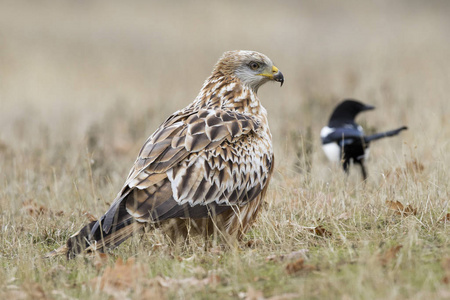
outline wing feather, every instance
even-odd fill
[[[257,132],[260,126],[260,122],[249,116],[236,112],[228,112],[218,109],[202,109],[196,112],[178,113],[168,119],[144,144],[122,191],[134,190],[125,197],[120,193],[116,201],[126,201],[126,210],[140,221],[160,221],[169,217],[192,215],[206,217],[209,210],[222,211],[232,205],[242,205],[257,197],[266,183],[271,165],[260,167],[261,163],[271,163],[271,155],[270,151],[257,159],[260,163],[255,165],[254,147],[258,147]],[[114,202],[105,219],[112,222],[118,203]],[[104,227],[109,228],[111,224],[105,222]]]

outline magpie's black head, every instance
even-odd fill
[[[329,120],[328,127],[338,127],[344,124],[353,123],[356,116],[362,111],[371,110],[375,108],[374,106],[367,105],[356,100],[348,99],[338,104],[334,110]]]

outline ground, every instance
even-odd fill
[[[0,263],[0,298],[21,299],[152,299],[446,299],[450,297],[450,269],[449,148],[450,40],[448,36],[450,5],[445,1],[379,1],[368,4],[352,1],[330,3],[285,1],[203,2],[94,1],[90,2],[12,1],[0,4]],[[122,185],[143,142],[169,114],[185,106],[194,99],[221,53],[233,49],[255,50],[267,54],[286,77],[283,87],[267,84],[259,90],[259,96],[267,110],[274,140],[276,167],[267,195],[265,208],[255,225],[242,242],[228,246],[219,239],[192,238],[174,243],[162,234],[151,230],[128,241],[111,253],[67,261],[64,257],[44,258],[46,253],[60,246],[87,221],[104,213]],[[368,164],[369,180],[363,184],[356,166],[346,178],[340,168],[329,163],[320,149],[319,133],[336,103],[347,96],[376,106],[376,110],[362,114],[357,120],[370,132],[387,130],[406,125],[410,128],[399,136],[373,143]]]

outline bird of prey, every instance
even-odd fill
[[[341,162],[344,170],[348,174],[350,162],[359,164],[361,168],[363,179],[367,180],[367,173],[364,165],[364,161],[368,156],[370,142],[386,137],[394,136],[407,129],[406,125],[397,129],[367,136],[365,135],[362,127],[355,122],[355,117],[361,112],[374,109],[374,106],[364,104],[356,100],[347,99],[337,105],[330,117],[328,125],[322,128],[321,133],[322,147],[329,160],[333,162]]]
[[[144,144],[122,188],[107,212],[100,218],[84,227],[67,241],[66,249],[68,258],[90,251],[105,251],[118,246],[134,233],[148,224],[153,228],[163,228],[169,233],[193,233],[210,234],[216,229],[228,236],[241,237],[248,230],[260,211],[274,166],[274,159],[271,135],[268,124],[267,112],[257,96],[258,87],[269,81],[285,82],[283,75],[267,56],[258,52],[238,50],[225,52],[215,65],[211,74],[192,103],[168,117]]]

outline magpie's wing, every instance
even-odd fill
[[[369,143],[372,141],[380,139],[385,137],[389,137],[394,136],[398,134],[402,131],[408,129],[406,126],[404,126],[397,129],[380,133],[379,133],[364,137],[364,141],[367,143]]]
[[[332,132],[322,139],[323,144],[334,142],[338,143],[341,146],[348,144],[350,144],[356,141],[361,141],[364,137],[364,133],[360,129],[353,127],[339,127],[341,128],[337,128]]]

